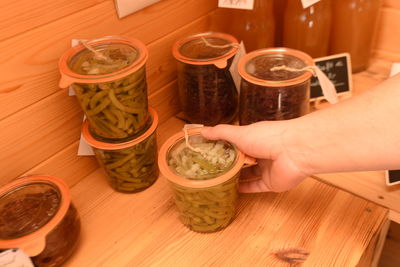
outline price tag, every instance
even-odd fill
[[[0,253],[0,266],[3,267],[34,267],[34,266],[29,256],[25,254],[22,250],[18,249],[10,249]]]
[[[304,9],[305,9],[320,1],[321,0],[301,0],[303,8]]]
[[[245,47],[243,41],[240,44],[236,54],[229,69],[236,88],[239,93],[240,93],[240,87],[241,77],[238,71],[237,65],[240,60],[246,53]]]
[[[244,9],[248,10],[252,10],[254,7],[254,0],[219,0],[218,3],[218,7],[227,8]],[[264,1],[266,0],[261,0]]]
[[[313,59],[316,65],[326,76],[332,82],[336,89],[338,96],[351,95],[352,87],[352,77],[350,57],[349,53],[343,53],[325,57]],[[324,97],[320,82],[317,78],[313,77],[312,76],[310,90],[311,90],[310,95],[311,101],[319,100],[324,99]]]

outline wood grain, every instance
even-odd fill
[[[356,265],[372,237],[379,231],[379,227],[388,212],[383,208],[311,179],[307,180],[294,190],[282,194],[271,193],[247,195],[240,195],[237,217],[225,230],[210,234],[201,234],[190,231],[180,223],[166,180],[162,177],[151,187],[141,193],[130,195],[113,192],[107,185],[101,171],[96,171],[72,188],[73,197],[82,217],[82,237],[77,251],[65,266],[256,266],[289,266],[297,255],[304,255],[304,266],[352,266]]]
[[[8,1],[7,4],[3,5],[0,11],[0,41],[22,33],[31,29],[35,28],[63,17],[80,11],[81,10],[107,0],[45,0],[37,1],[15,0],[13,1]]]
[[[23,33],[0,42],[0,56],[2,60],[0,64],[0,107],[0,120],[22,109],[55,93],[59,90],[58,85],[59,76],[57,66],[58,59],[70,46],[71,38],[96,38],[108,35],[123,35],[136,38],[149,45],[151,61],[149,67],[149,94],[172,80],[171,77],[174,70],[170,48],[173,39],[192,32],[205,30],[206,19],[197,21],[197,19],[206,15],[216,7],[216,2],[211,0],[194,1],[178,0],[164,0],[121,20],[116,17],[113,1],[107,1]],[[152,42],[155,42],[154,51],[151,47]],[[165,37],[171,33],[171,37]],[[154,57],[153,53],[159,57]]]
[[[400,2],[397,0],[383,0],[382,3],[383,1],[383,6],[385,7],[389,7],[397,9],[400,9]]]

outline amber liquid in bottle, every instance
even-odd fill
[[[332,5],[333,13],[333,25],[331,35],[331,40],[330,53],[334,54],[338,53],[347,52],[351,54],[352,72],[358,72],[364,70],[367,68],[372,46],[373,36],[373,32],[376,27],[381,0],[335,0]]]
[[[225,19],[223,23],[222,30],[236,37],[239,41],[243,40],[247,52],[262,48],[273,47],[274,45],[275,23],[274,18],[273,1],[269,0],[255,0],[253,10],[249,10],[228,8],[221,8],[222,15]]]
[[[293,48],[304,52],[315,58],[316,57],[326,56],[328,53],[328,49],[330,33],[331,19],[331,0],[322,0],[305,9],[304,10],[300,0],[288,0],[287,3],[284,16],[284,20],[283,45],[286,47]]]

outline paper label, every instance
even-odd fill
[[[303,8],[304,9],[305,9],[320,1],[321,0],[301,0]]]
[[[148,6],[160,1],[161,0],[115,0],[115,5],[119,19],[133,13]]]
[[[393,63],[392,66],[390,74],[390,76],[393,76],[400,72],[400,63]]]
[[[240,60],[246,53],[245,47],[243,41],[240,44],[236,54],[229,69],[236,88],[239,94],[240,92],[240,87],[241,77],[238,71],[237,65]]]
[[[330,79],[326,76],[324,72],[323,73],[319,67],[315,67],[315,71],[321,87],[322,89],[323,94],[327,101],[332,104],[336,104],[338,102],[338,98],[335,86]]]
[[[244,9],[248,10],[252,10],[254,7],[254,0],[219,0],[218,3],[218,7],[227,8]],[[261,0],[264,1],[268,1],[266,0]]]
[[[0,266],[3,267],[34,267],[34,266],[29,256],[25,254],[22,250],[18,249],[10,249],[0,253]]]

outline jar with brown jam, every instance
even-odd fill
[[[197,123],[207,125],[215,125],[221,123],[228,123],[234,120],[237,113],[238,101],[238,94],[233,80],[230,71],[233,58],[237,51],[238,47],[237,41],[233,36],[222,33],[215,33],[210,32],[195,35],[184,38],[176,42],[173,47],[173,55],[178,61],[178,82],[180,101],[186,119],[192,123]]]
[[[314,62],[310,56],[300,51],[286,48],[273,48],[253,51],[245,56],[239,61],[238,68],[239,73],[242,77],[240,93],[239,116],[239,121],[240,125],[246,125],[260,121],[269,120],[286,120],[295,118],[307,114],[309,110],[310,88],[310,80],[312,73],[306,68],[314,66]],[[272,68],[285,66],[288,69],[275,70]]]
[[[76,209],[72,203],[67,185],[61,180],[57,178],[48,176],[31,176],[18,179],[0,188],[0,249],[9,249],[18,248],[23,250],[26,254],[30,256],[35,266],[59,266],[68,259],[74,251],[77,245],[80,231],[80,220]]]

